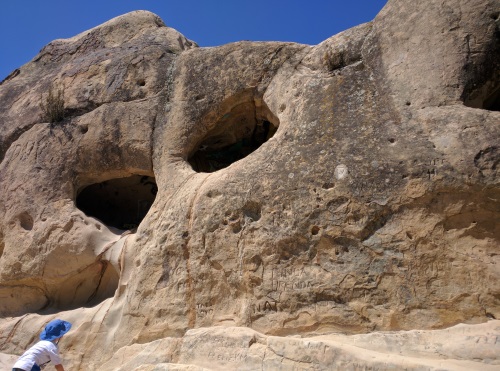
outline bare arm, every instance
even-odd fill
[[[55,365],[55,369],[58,371],[64,371],[64,366],[63,368],[62,364],[57,364],[59,365]]]

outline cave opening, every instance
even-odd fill
[[[190,164],[195,171],[209,173],[217,171],[227,167],[233,163],[244,158],[256,150],[276,133],[279,125],[278,119],[274,116],[266,105],[262,102],[257,106],[253,98],[233,106],[228,112],[224,114],[196,147],[194,151],[188,160]]]
[[[500,83],[495,85],[494,81],[490,81],[478,89],[464,102],[466,106],[474,108],[478,108],[493,111],[500,111]]]
[[[462,98],[465,106],[492,111],[500,111],[500,30],[497,29],[493,38],[487,48],[487,52],[478,54],[476,63],[468,62],[465,67],[471,77],[465,87]]]
[[[128,177],[111,179],[98,183],[87,186],[80,191],[76,198],[76,206],[87,215],[98,219],[103,223],[108,226],[123,230],[133,230],[138,226],[146,215],[154,201],[157,193],[157,185],[154,177],[137,175],[133,175]]]

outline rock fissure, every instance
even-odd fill
[[[101,287],[101,285],[108,263],[104,261],[100,260],[98,262],[101,266],[101,270],[99,275],[98,278],[95,290],[91,293],[86,302],[87,304],[92,302],[95,297],[96,297],[98,292]]]

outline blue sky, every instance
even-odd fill
[[[167,25],[174,28],[201,46],[214,46],[242,40],[261,41],[290,41],[314,45],[339,32],[373,19],[385,4],[386,0],[251,0],[244,1],[232,0],[104,0],[3,0],[0,9],[0,81],[15,69],[30,61],[44,45],[55,39],[71,37],[115,17],[133,10],[149,10],[160,16]]]

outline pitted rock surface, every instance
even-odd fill
[[[405,0],[390,0],[374,21],[340,33],[315,46],[275,42],[242,42],[202,49],[146,10],[129,13],[70,39],[54,41],[0,84],[0,350],[6,355],[19,354],[32,343],[45,323],[56,316],[75,323],[60,347],[72,369],[212,369],[362,368],[457,369],[498,367],[499,325],[494,319],[500,317],[500,193],[498,167],[500,159],[500,80],[499,3],[493,0],[412,2]],[[57,123],[42,122],[40,105],[51,86],[64,91],[65,119]],[[448,331],[466,331],[460,326],[416,336],[414,331],[448,328],[460,323],[469,323],[470,338],[447,339]],[[487,344],[479,354],[458,351],[470,343]],[[357,354],[354,347],[363,347],[371,356]],[[400,339],[383,331],[399,331]]]

